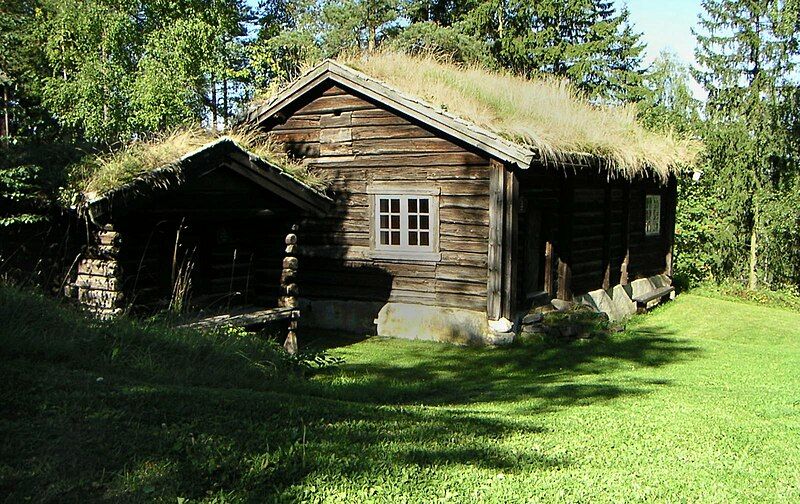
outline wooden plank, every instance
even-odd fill
[[[516,271],[518,224],[517,212],[519,208],[519,186],[516,174],[510,168],[504,171],[504,228],[503,233],[504,237],[503,252],[503,292],[502,315],[511,320],[516,301],[516,288],[517,284]]]
[[[497,320],[502,317],[502,275],[503,253],[503,223],[504,193],[505,189],[504,178],[505,168],[502,163],[492,160],[490,167],[489,216],[488,252],[487,308],[487,314],[490,319]]]
[[[623,180],[623,189],[622,206],[623,210],[622,221],[622,241],[623,259],[620,268],[620,285],[628,285],[629,281],[630,249],[630,207],[631,203],[630,192],[630,182]]]
[[[554,249],[552,240],[547,240],[545,244],[545,262],[543,279],[544,289],[551,297],[555,297],[557,293],[554,287],[553,275],[554,263]]]
[[[293,307],[282,307],[263,310],[254,309],[250,310],[242,310],[228,314],[223,314],[205,318],[181,325],[178,327],[197,329],[209,329],[227,327],[246,327],[265,323],[290,319],[297,315],[298,311]]]
[[[561,205],[559,212],[559,232],[558,247],[559,251],[558,262],[558,279],[557,298],[565,300],[572,300],[571,283],[572,242],[573,204],[573,198],[574,192],[571,179],[568,176],[562,180],[560,201]]]
[[[121,268],[118,262],[113,260],[99,259],[82,259],[78,265],[78,273],[82,274],[102,276],[114,276],[120,273]]]
[[[611,188],[610,183],[607,183],[604,193],[603,208],[603,236],[602,259],[603,263],[602,267],[603,271],[603,277],[602,288],[606,290],[610,288],[611,274],[611,220],[612,216],[611,207]]]
[[[295,112],[293,116],[312,114],[310,115],[333,113],[340,111],[352,111],[362,109],[370,109],[375,107],[362,99],[351,94],[331,96],[322,96],[315,99]]]
[[[366,140],[379,141],[387,139],[418,139],[433,138],[436,136],[431,132],[426,130],[415,125],[380,125],[371,124],[352,128],[352,136],[353,140]]]
[[[451,166],[481,166],[486,167],[487,163],[486,159],[478,155],[464,151],[449,151],[447,152],[408,152],[401,154],[364,155],[354,156],[334,156],[311,158],[305,161],[311,166],[328,167],[332,168],[387,167],[399,168],[406,167],[436,166],[440,167]]]
[[[665,268],[664,272],[668,277],[673,277],[673,263],[674,245],[676,218],[677,192],[677,180],[675,176],[671,176],[668,184],[665,208],[667,221],[664,232],[666,241]]]
[[[353,153],[357,155],[395,154],[404,153],[411,153],[423,151],[432,152],[440,151],[443,152],[451,152],[460,150],[462,149],[448,140],[436,137],[431,138],[414,138],[384,139],[379,141],[367,140],[353,140]]]

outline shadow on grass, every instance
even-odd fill
[[[633,394],[643,393],[666,383],[658,380],[637,381],[625,380],[625,387],[603,377],[624,367],[659,367],[693,357],[699,351],[696,347],[676,340],[670,330],[660,327],[631,329],[627,333],[585,341],[580,340],[565,344],[544,341],[533,344],[497,349],[464,348],[430,343],[384,343],[381,338],[373,338],[363,344],[370,356],[365,362],[349,362],[341,369],[323,370],[318,378],[326,385],[317,392],[323,396],[375,404],[464,405],[485,402],[513,402],[526,401],[542,411],[577,403],[583,404]]]
[[[510,443],[514,439],[546,438],[555,434],[538,413],[648,392],[669,384],[655,379],[614,379],[615,372],[634,366],[660,367],[694,356],[697,350],[672,338],[665,330],[651,327],[604,339],[557,346],[542,344],[501,349],[480,349],[371,339],[349,350],[363,355],[340,367],[322,370],[312,380],[280,379],[260,369],[271,354],[250,340],[236,340],[220,347],[132,325],[124,330],[126,343],[104,326],[96,330],[68,311],[44,300],[5,295],[4,317],[32,309],[40,314],[19,318],[0,339],[2,411],[0,415],[0,494],[10,501],[127,501],[174,500],[178,497],[294,501],[306,498],[320,482],[368,489],[378,479],[417,489],[437,484],[437,471],[449,467],[510,473],[543,470],[571,465],[568,455],[540,453],[531,443]],[[132,355],[112,357],[115,347]]]

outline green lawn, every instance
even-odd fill
[[[2,399],[0,462],[0,494],[15,502],[27,498],[56,501],[186,499],[226,501],[389,502],[653,501],[750,502],[800,501],[800,313],[687,295],[631,323],[627,331],[604,340],[495,349],[480,349],[375,338],[360,342],[342,342],[328,352],[345,360],[340,366],[325,368],[307,379],[278,379],[275,371],[260,373],[270,354],[251,341],[226,342],[221,351],[206,340],[200,347],[185,339],[165,346],[158,333],[128,329],[127,345],[108,328],[82,331],[80,323],[47,302],[7,293],[0,301],[0,317],[15,317],[15,324],[0,324]],[[78,341],[57,352],[36,346],[61,337],[60,318],[69,327],[64,339]],[[38,301],[50,315],[24,318]],[[21,343],[19,333],[28,329],[33,343]]]

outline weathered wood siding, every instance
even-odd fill
[[[276,141],[284,143],[291,154],[303,159],[329,179],[336,196],[336,206],[328,217],[309,220],[302,224],[303,256],[300,277],[303,297],[348,300],[392,301],[486,310],[489,219],[489,160],[380,106],[332,85],[311,95],[294,109],[284,111],[285,121],[265,125]],[[374,182],[389,182],[441,188],[439,213],[441,262],[436,263],[414,263],[370,258],[370,216],[367,186]]]
[[[552,270],[549,275],[554,285],[550,288],[554,294],[558,293],[558,281],[566,272],[569,276],[565,287],[569,295],[578,295],[593,290],[667,272],[674,231],[675,193],[675,181],[665,186],[650,180],[639,180],[631,182],[620,180],[607,181],[602,175],[570,172],[567,176],[560,170],[535,167],[522,176],[522,194],[528,209],[540,209],[553,244]],[[645,198],[647,194],[660,194],[662,198],[661,219],[661,235],[650,237],[645,235]]]

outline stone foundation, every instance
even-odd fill
[[[318,329],[346,332],[359,335],[376,335],[408,339],[444,342],[462,345],[485,344],[496,345],[509,343],[510,339],[491,330],[486,314],[478,311],[402,303],[379,303],[362,301],[312,300],[303,299],[301,303],[302,314],[301,327],[309,332]]]
[[[625,286],[617,285],[607,290],[599,289],[574,298],[576,303],[589,306],[608,315],[610,320],[615,321],[624,319],[636,313],[637,305],[633,298],[638,296],[645,295],[659,288],[672,285],[672,279],[664,274],[636,280]],[[674,291],[671,295],[671,300],[675,296]],[[658,304],[656,300],[653,304]]]

